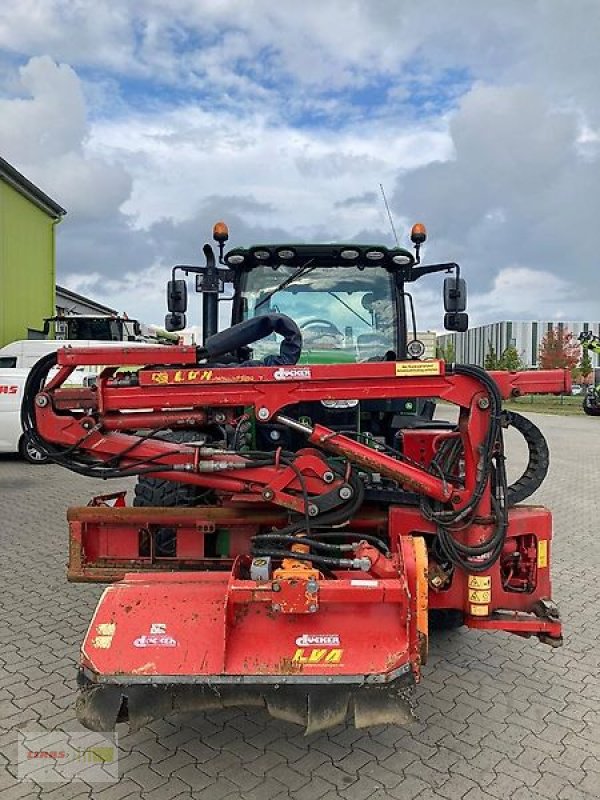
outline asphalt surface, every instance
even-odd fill
[[[582,800],[600,797],[600,670],[598,578],[600,547],[598,528],[600,485],[600,419],[533,415],[548,436],[552,454],[551,474],[534,499],[551,507],[556,515],[553,560],[554,595],[564,619],[565,646],[558,650],[514,636],[462,630],[432,636],[429,662],[417,694],[418,721],[402,729],[384,725],[364,732],[343,725],[325,734],[306,737],[294,726],[271,720],[266,714],[235,709],[191,717],[172,717],[132,734],[120,730],[120,780],[115,784],[91,786],[82,782],[41,786],[17,780],[17,729],[77,729],[73,708],[78,647],[102,587],[65,582],[67,547],[65,508],[86,503],[90,496],[119,487],[85,479],[54,466],[29,466],[11,457],[0,457],[0,616],[0,800],[16,798],[173,798],[177,797],[318,800],[448,799],[483,800],[489,798]],[[507,449],[516,469],[523,450],[511,435]]]

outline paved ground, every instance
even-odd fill
[[[102,790],[82,783],[42,787],[16,781],[16,728],[73,729],[74,674],[78,646],[101,588],[65,583],[66,539],[64,509],[69,504],[84,503],[93,492],[108,491],[105,483],[89,481],[55,467],[32,467],[7,457],[0,459],[0,548],[3,577],[0,599],[0,799],[26,797],[63,798],[172,798],[176,797],[319,800],[442,799],[485,800],[489,798],[582,800],[600,796],[600,659],[597,588],[600,563],[600,538],[597,531],[600,484],[600,420],[537,416],[549,439],[553,455],[551,475],[537,497],[555,510],[554,588],[565,622],[566,642],[560,651],[504,634],[483,634],[464,630],[434,637],[424,681],[418,692],[419,721],[406,728],[380,727],[362,733],[342,726],[325,735],[304,738],[295,727],[270,720],[266,715],[232,710],[184,720],[175,718],[155,724],[134,735],[121,735],[121,781]],[[509,451],[519,450],[511,440]]]

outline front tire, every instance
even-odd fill
[[[40,465],[49,463],[49,459],[47,455],[43,453],[34,446],[27,435],[24,434],[20,440],[18,449],[21,458],[31,464]]]
[[[141,475],[134,489],[134,498],[133,505],[137,507],[190,507],[206,504],[211,492],[195,485],[161,479],[153,478]],[[164,527],[156,531],[155,536],[156,555],[166,557],[174,557],[176,553],[176,534],[174,528]],[[182,431],[173,431],[161,434],[155,437],[171,442],[183,443],[197,441],[199,437],[199,432],[188,430]]]

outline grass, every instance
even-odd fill
[[[575,416],[584,415],[582,406],[583,400],[583,396],[559,395],[561,396],[547,395],[534,395],[525,396],[521,398],[504,402],[503,406],[510,410],[518,411],[522,413],[533,412]]]

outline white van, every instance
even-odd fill
[[[140,347],[149,346],[149,342],[131,342],[88,340],[19,340],[6,345],[0,349],[0,369],[7,368],[31,368],[42,357],[61,348],[68,347],[84,348],[97,347]]]
[[[12,453],[19,452],[22,457],[31,463],[44,463],[48,459],[30,443],[23,434],[20,416],[25,383],[30,370],[13,368],[5,369],[0,368],[0,453]]]
[[[23,458],[31,463],[44,463],[48,459],[40,452],[23,436],[20,415],[24,386],[30,370],[40,358],[63,347],[73,346],[79,348],[120,346],[135,347],[148,347],[148,342],[115,342],[84,340],[24,340],[11,343],[0,349],[0,453],[12,453],[19,452]],[[86,386],[94,381],[100,369],[93,366],[77,367],[65,385],[72,386]]]

